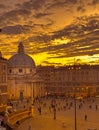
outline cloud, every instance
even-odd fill
[[[46,9],[47,10],[49,10],[59,8],[66,8],[74,5],[78,3],[76,2],[79,0],[59,0],[55,1],[53,0],[51,3],[47,4]]]
[[[68,57],[79,56],[77,55],[82,56],[87,55],[92,56],[90,55],[98,54],[99,52],[99,50],[96,49],[99,48],[98,42],[99,40],[99,19],[98,21],[99,16],[92,16],[88,17],[84,17],[79,20],[79,23],[78,20],[70,25],[65,27],[65,28],[56,32],[53,32],[53,35],[49,36],[48,35],[37,37],[38,41],[44,42],[43,40],[44,38],[46,43],[49,42],[49,43],[53,42],[57,38],[62,40],[63,35],[66,38],[71,39],[71,42],[60,44],[62,45],[52,45],[50,44],[49,46],[38,48],[38,51],[41,52],[47,52],[49,54],[53,54],[51,57],[56,58]],[[55,53],[58,56],[54,56]]]
[[[36,18],[40,18],[51,15],[51,13],[37,13],[33,16]]]
[[[78,6],[77,9],[78,12],[85,12],[87,10],[82,6]]]
[[[31,9],[37,10],[41,9],[44,5],[45,4],[45,0],[31,0],[27,2],[23,2],[25,3],[19,7],[21,8],[25,8],[23,9],[27,8],[29,10],[33,10]]]
[[[94,4],[96,4],[94,5],[99,4],[99,0],[93,0],[92,2],[92,6]]]
[[[76,4],[78,2],[78,0],[69,0],[68,2],[71,2],[72,4]],[[66,1],[67,2],[67,1]]]
[[[56,66],[61,66],[63,64],[59,63],[52,62],[46,61],[44,61],[40,64],[44,64],[49,66],[58,65]]]
[[[66,2],[64,1],[57,1],[53,2],[47,5],[46,11],[47,10],[48,10],[52,9],[65,7]]]
[[[39,43],[34,46],[36,48],[34,52],[36,55],[36,53],[47,52],[47,54],[51,54],[51,57],[49,58],[62,58],[66,57],[81,56],[87,55],[91,56],[99,53],[99,50],[97,50],[98,46],[99,36],[99,19],[98,21],[99,16],[98,16],[94,15],[96,16],[84,17],[83,17],[78,20],[78,18],[71,24],[67,26],[61,30],[54,32],[50,35],[45,34],[29,37],[28,41],[36,43]],[[70,39],[71,40],[67,43],[58,44],[54,45],[54,43],[53,43],[55,39],[60,39],[61,41],[63,37],[66,38]],[[44,25],[39,25],[42,26]],[[30,53],[32,50],[29,52]],[[39,47],[38,45],[39,44]]]
[[[94,15],[96,16],[84,17],[76,18],[76,20],[68,26],[67,26],[63,29],[53,33],[56,34],[54,36],[58,37],[65,36],[69,36],[67,37],[71,36],[75,36],[73,37],[77,36],[84,35],[85,32],[90,32],[88,33],[93,32],[96,30],[99,30],[99,15]]]
[[[33,36],[35,37],[29,39],[33,39],[36,43],[46,43],[50,41],[51,40],[51,36],[47,35],[43,35],[39,36]]]
[[[15,26],[8,26],[3,28],[2,31],[3,29],[2,33],[9,35],[11,34],[12,35],[17,34],[21,34],[23,29],[22,30],[22,26],[21,25],[17,25]]]
[[[6,13],[0,16],[0,22],[1,20],[0,25],[3,26],[7,24],[8,26],[8,24],[12,24],[16,22],[18,22],[23,18],[25,20],[27,16],[28,19],[28,17],[31,13],[32,12],[25,9],[24,10],[22,9],[19,10],[13,10]]]
[[[24,38],[24,44],[26,45],[26,49],[29,54],[36,54],[44,52],[50,56],[47,58],[63,58],[77,56],[92,56],[99,53],[98,49],[99,39],[99,17],[98,12],[94,11],[95,6],[98,10],[97,6],[98,7],[99,0],[87,0],[89,1],[83,0],[34,0],[23,0],[20,2],[12,2],[13,5],[7,7],[6,3],[2,4],[1,2],[0,7],[0,27],[2,27],[1,37],[7,41],[5,42],[10,42],[14,44],[15,45],[18,41],[18,34]],[[12,37],[12,40],[8,40],[7,37]],[[89,15],[96,13],[97,13],[97,15]],[[67,42],[64,41],[67,39]],[[11,7],[11,9],[8,8]]]
[[[99,60],[93,60],[88,63],[90,64],[99,64]]]
[[[9,46],[9,44],[5,43],[0,43],[1,48],[2,47]]]
[[[19,25],[11,26],[6,26],[2,28],[2,34],[12,35],[23,34],[28,33],[29,32],[32,27],[33,29],[33,26],[23,25],[17,24]]]

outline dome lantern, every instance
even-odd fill
[[[24,47],[21,41],[18,46],[18,53],[24,53]]]
[[[22,67],[30,67],[28,68],[32,67],[35,68],[36,67],[35,64],[34,60],[29,56],[30,55],[25,54],[24,49],[24,47],[21,41],[18,46],[18,50],[16,54],[11,57],[8,61],[8,66],[11,67],[19,67],[17,68]]]

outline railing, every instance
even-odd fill
[[[32,114],[31,109],[27,110],[17,112],[10,114],[9,113],[7,120],[8,118],[8,123],[12,126],[14,126],[18,121],[18,123],[27,118],[32,116]]]

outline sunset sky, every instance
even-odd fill
[[[0,0],[0,27],[2,30],[0,33],[0,50],[2,53],[3,57],[7,58],[8,59],[9,58],[17,52],[17,47],[19,43],[19,42],[23,42],[25,48],[25,52],[31,56],[34,60],[37,66],[38,65],[54,65],[58,66],[62,65],[73,64],[75,58],[75,62],[83,64],[87,63],[94,64],[99,64],[99,0]]]

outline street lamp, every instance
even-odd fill
[[[77,130],[77,118],[76,105],[76,98],[77,100],[76,95],[76,88],[75,88],[74,101],[74,127],[75,129],[73,130]],[[75,58],[74,60],[74,65],[72,69],[74,70],[73,73],[74,73],[73,76],[74,78],[73,79],[75,82],[77,78],[76,77],[75,72],[76,74],[76,69],[77,69],[79,68],[76,68],[75,63]]]
[[[75,130],[77,130],[77,120],[76,107],[76,98],[74,96],[74,112],[75,116],[74,114],[75,118]]]
[[[56,111],[55,104],[53,110],[54,108],[54,121],[56,118]]]
[[[74,97],[74,121],[75,129],[73,130],[77,130],[77,111],[76,104],[77,106],[76,102],[77,104],[76,100],[84,99],[81,97]]]

